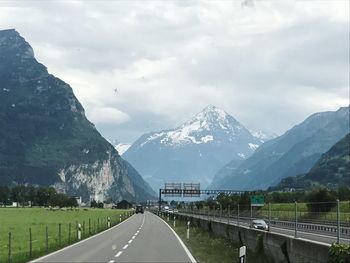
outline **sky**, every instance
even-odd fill
[[[315,112],[334,110],[349,104],[349,1],[291,1],[287,0],[275,1],[236,0],[232,1],[193,1],[189,0],[165,1],[111,1],[77,0],[35,1],[0,1],[0,29],[15,28],[32,46],[37,60],[45,65],[50,73],[68,83],[85,109],[88,119],[93,122],[105,138],[130,144],[144,133],[176,127],[210,104],[225,110],[249,129],[283,133]]]

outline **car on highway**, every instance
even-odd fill
[[[135,210],[136,214],[141,213],[143,214],[144,213],[144,209],[142,205],[137,205],[136,208],[136,212]]]
[[[257,229],[264,230],[268,231],[269,230],[269,226],[268,225],[264,220],[259,219],[257,220],[253,220],[251,224],[251,227]]]

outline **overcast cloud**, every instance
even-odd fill
[[[182,1],[74,1],[0,1],[0,29],[15,28],[33,46],[37,60],[48,67],[49,72],[70,84],[86,111],[87,116],[105,137],[130,143],[146,132],[177,126],[210,103],[227,111],[248,128],[272,131],[281,134],[314,112],[332,110],[349,105],[349,1]]]

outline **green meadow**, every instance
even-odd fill
[[[45,208],[0,208],[0,262],[26,262],[30,259],[38,257],[78,241],[77,232],[77,225],[81,224],[81,231],[82,239],[107,229],[108,218],[109,216],[111,226],[118,224],[121,220],[125,220],[130,212],[130,210],[100,209],[83,208],[75,209],[60,209],[52,210]]]

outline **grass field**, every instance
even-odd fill
[[[77,223],[81,224],[82,229],[82,239],[108,228],[107,227],[107,218],[110,217],[110,221],[112,226],[120,222],[120,218],[125,219],[130,210],[94,209],[56,210],[55,211],[42,208],[0,208],[0,262],[8,262],[10,256],[12,262],[27,262],[29,258],[33,258],[37,257],[77,241]],[[30,230],[31,236],[32,256],[30,257]],[[11,233],[11,240],[8,234]],[[46,236],[46,228],[47,230],[47,239]]]

